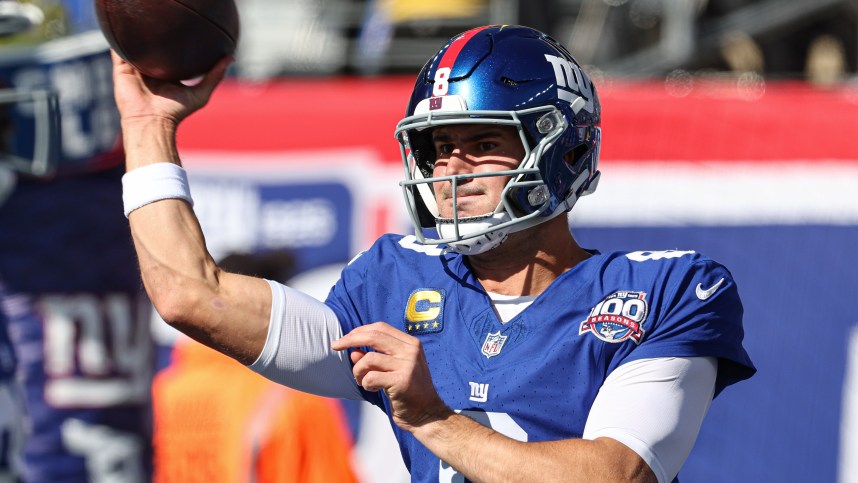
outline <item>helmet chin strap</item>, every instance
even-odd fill
[[[456,224],[454,220],[449,218],[436,218],[436,228],[441,238],[466,238],[446,243],[449,251],[466,255],[476,255],[484,253],[499,246],[507,240],[510,234],[525,230],[546,222],[562,214],[567,213],[579,198],[573,194],[564,203],[560,203],[550,215],[535,217],[522,223],[514,224],[495,230],[490,228],[511,221],[511,216],[505,211],[460,219],[458,225],[458,237],[456,231]],[[474,233],[483,233],[469,237]]]
[[[465,255],[475,255],[484,253],[500,245],[507,239],[512,227],[491,231],[482,235],[472,236],[472,234],[484,231],[510,220],[509,214],[503,212],[499,213],[491,213],[484,215],[464,218],[459,220],[457,225],[453,219],[445,218],[436,218],[436,227],[439,234],[442,238],[465,238],[448,243],[448,250]],[[458,237],[456,232],[458,226]]]

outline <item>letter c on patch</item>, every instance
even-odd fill
[[[406,317],[409,322],[421,322],[435,320],[440,315],[441,309],[442,295],[438,291],[432,290],[421,290],[413,292],[409,299],[406,310]]]

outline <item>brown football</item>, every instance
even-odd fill
[[[148,76],[169,81],[179,81],[195,78],[207,72],[222,58],[235,52],[239,35],[239,16],[234,0],[95,0],[95,8],[101,29],[112,48],[125,60]]]

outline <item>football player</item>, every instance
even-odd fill
[[[602,253],[580,247],[570,232],[566,215],[580,197],[597,189],[601,109],[595,86],[568,51],[550,37],[527,27],[487,25],[452,38],[420,71],[406,114],[396,129],[407,175],[401,186],[416,229],[414,236],[385,235],[348,265],[324,304],[279,283],[223,273],[206,252],[174,141],[176,127],[186,115],[203,106],[223,75],[229,60],[224,60],[196,87],[183,88],[143,78],[133,67],[114,56],[114,80],[127,154],[124,196],[145,286],[162,317],[193,337],[229,355],[277,382],[320,395],[368,400],[388,413],[414,481],[672,481],[690,452],[709,404],[725,387],[751,376],[755,370],[743,347],[742,308],[736,284],[726,267],[693,251]]]
[[[147,481],[151,472],[151,344],[148,329],[150,306],[139,284],[127,222],[116,212],[121,203],[122,152],[118,116],[113,98],[109,49],[95,22],[91,2],[18,1],[0,0],[0,167],[0,319],[0,376],[5,376],[0,396],[0,422],[23,423],[26,435],[20,452],[18,427],[0,427],[0,466],[24,481]],[[14,408],[16,401],[23,401],[24,415]],[[13,392],[13,372],[18,378]]]

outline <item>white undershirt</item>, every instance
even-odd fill
[[[531,304],[535,300],[537,296],[516,296],[504,295],[491,292],[487,292],[491,301],[492,307],[499,320],[502,324],[506,324],[514,318]]]
[[[690,452],[713,397],[717,372],[717,359],[710,357],[644,359],[625,363],[613,371],[603,383],[590,411],[582,439],[608,437],[621,442],[634,451],[647,463],[661,483],[670,482],[676,475]],[[249,368],[274,381],[296,389],[324,396],[348,399],[363,399],[352,374],[350,361],[345,351],[338,352],[330,349],[330,343],[342,336],[342,329],[332,309],[314,298],[278,283],[269,281],[272,291],[271,317],[267,339],[261,354]],[[505,297],[492,294],[496,312],[502,321],[508,321],[531,303],[534,297]]]

